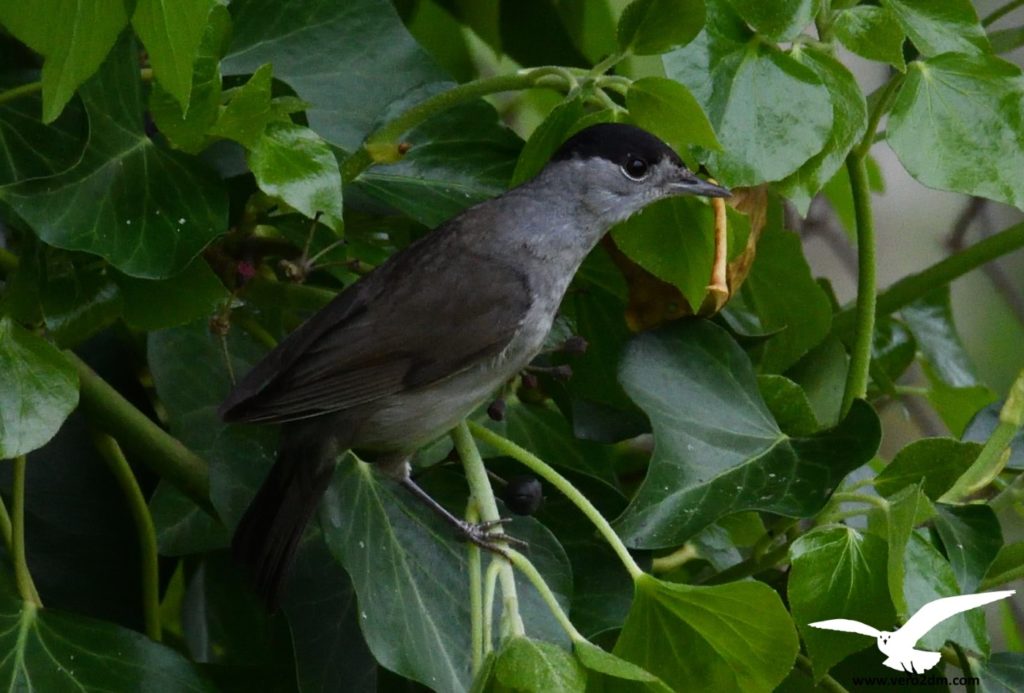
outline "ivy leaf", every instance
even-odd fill
[[[338,233],[343,229],[341,176],[336,158],[327,144],[312,129],[289,123],[270,123],[247,155],[247,160],[261,190],[273,197],[279,198],[311,219],[318,217],[327,226]]]
[[[521,636],[510,639],[497,654],[494,673],[497,681],[512,690],[530,693],[545,693],[549,691],[583,691],[586,687],[586,675],[580,663],[575,660],[569,652],[553,644]]]
[[[623,10],[618,27],[618,42],[621,51],[630,51],[638,55],[650,55],[662,53],[673,48],[687,44],[698,34],[704,22],[705,0],[635,0]]]
[[[988,660],[978,663],[972,672],[981,679],[978,690],[984,693],[1012,693],[1020,687],[1021,681],[1024,681],[1024,653],[1014,652],[1000,652],[992,655]]]
[[[0,4],[0,23],[18,39],[45,57],[42,73],[43,123],[50,123],[57,119],[76,90],[94,74],[112,49],[128,19],[124,1],[104,3],[100,5],[80,4],[69,5],[61,0],[39,0],[34,2]],[[132,60],[129,65],[137,64]]]
[[[271,106],[273,68],[269,63],[259,67],[244,84],[226,92],[227,103],[210,129],[210,134],[227,138],[237,141],[248,149],[256,147],[268,124],[274,118]]]
[[[915,527],[929,520],[934,514],[934,508],[923,493],[919,483],[904,488],[890,498],[888,511],[885,515],[885,530],[884,537],[888,543],[888,549],[886,573],[889,593],[898,615],[905,620],[912,616],[913,610],[908,607],[907,597],[905,587],[907,580],[907,551]]]
[[[675,547],[718,518],[744,510],[758,510],[804,518],[817,512],[845,474],[871,459],[879,442],[879,424],[870,407],[859,403],[836,428],[811,437],[795,438],[783,434],[760,397],[753,370],[746,355],[727,333],[710,323],[695,321],[640,335],[629,345],[620,369],[620,379],[628,394],[649,415],[654,431],[655,451],[645,480],[616,526],[629,545],[645,548]]]
[[[684,151],[691,146],[699,146],[708,149],[718,149],[722,148],[701,106],[687,88],[678,82],[660,77],[647,77],[632,82],[626,96],[627,105],[632,119],[640,126],[656,134],[678,151]]]
[[[867,59],[887,63],[904,72],[906,65],[902,48],[907,36],[892,11],[886,7],[860,5],[836,12],[833,26],[836,36],[850,51]]]
[[[119,274],[114,277],[120,288],[125,323],[138,330],[151,331],[185,324],[198,318],[209,317],[227,298],[228,292],[204,260],[197,258],[179,274],[166,280],[153,280],[139,279]]]
[[[951,438],[925,438],[914,441],[899,451],[893,459],[875,478],[875,488],[882,496],[890,496],[910,484],[922,483],[924,493],[932,500],[936,500],[952,487],[953,483],[965,472],[976,459],[982,448],[978,443],[961,442]]]
[[[1002,533],[999,521],[991,508],[986,505],[953,506],[940,503],[936,505],[935,527],[939,535],[961,591],[966,594],[975,592],[984,576],[996,557],[1003,543]]]
[[[77,101],[65,108],[60,117],[48,125],[44,125],[39,119],[40,97],[36,95],[19,99],[0,105],[0,187],[30,179],[52,176],[66,170],[78,161],[86,144],[87,124],[80,106]]]
[[[809,399],[803,389],[793,381],[781,375],[766,374],[756,376],[759,391],[765,403],[783,432],[791,436],[809,436],[817,432],[820,427]]]
[[[573,645],[574,653],[581,664],[590,671],[626,681],[632,681],[644,683],[648,689],[662,693],[667,693],[671,690],[656,676],[636,665],[626,660],[616,656],[587,641],[575,641]]]
[[[905,82],[896,98],[889,119],[887,140],[908,172],[925,186],[989,198],[1024,209],[1024,141],[1018,136],[1024,126],[1024,80],[1018,67],[993,56],[956,53],[910,63]]]
[[[0,200],[6,201],[45,242],[62,248],[80,250],[102,256],[127,275],[155,278],[170,276],[182,270],[213,238],[227,230],[227,201],[221,181],[195,159],[161,149],[148,138],[142,127],[142,106],[133,44],[127,32],[96,76],[80,89],[90,123],[89,145],[76,165],[57,176],[26,182],[0,190]]]
[[[862,534],[851,527],[833,526],[815,528],[795,541],[790,548],[791,570],[788,583],[788,597],[793,616],[812,662],[815,676],[819,677],[847,656],[875,644],[873,640],[860,635],[834,632],[810,627],[809,623],[834,618],[849,618],[883,629],[888,628],[896,616],[889,596],[885,570],[887,550],[885,542],[872,534]]]
[[[918,49],[926,57],[948,52],[978,54],[990,51],[987,37],[978,20],[977,14],[970,0],[945,0],[939,3],[932,0],[882,0],[882,6],[890,10]]]
[[[132,25],[145,46],[156,79],[162,87],[176,99],[181,107],[183,115],[187,115],[192,87],[193,67],[211,10],[216,6],[215,0],[179,0],[172,5],[168,5],[160,0],[138,0],[132,20]]]
[[[811,23],[820,9],[821,0],[727,0],[740,16],[757,31],[776,42],[789,41],[799,35],[803,29]]]
[[[815,72],[773,46],[749,36],[723,36],[710,24],[690,45],[663,55],[663,63],[667,76],[684,84],[703,107],[722,146],[722,152],[705,152],[704,160],[710,170],[726,185],[742,186],[783,179],[824,148],[832,130],[833,110],[829,92]],[[772,93],[772,99],[762,99],[758,95]],[[801,122],[801,128],[792,127],[792,122]]]
[[[565,141],[575,125],[584,114],[583,101],[580,93],[575,93],[554,107],[548,115],[534,130],[520,153],[509,187],[515,187],[537,175],[560,145]]]
[[[645,574],[636,579],[636,596],[613,652],[657,676],[673,690],[732,690],[749,692],[773,690],[787,675],[800,646],[792,621],[776,592],[763,583],[748,581],[706,587],[664,582]],[[606,685],[605,690],[623,691],[623,681]]]
[[[65,420],[78,404],[78,379],[75,369],[62,353],[49,343],[18,326],[9,318],[0,318],[0,459],[7,459],[26,454],[42,446],[55,435]]]

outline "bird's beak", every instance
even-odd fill
[[[723,198],[731,196],[731,192],[726,188],[709,182],[700,178],[690,171],[685,169],[681,169],[676,180],[670,184],[670,189],[676,194],[695,195],[707,197],[718,197]]]

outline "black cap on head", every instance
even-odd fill
[[[602,123],[585,128],[572,136],[556,151],[551,160],[556,161],[574,158],[603,158],[621,165],[629,156],[640,156],[652,165],[666,158],[678,165],[684,165],[676,152],[654,135],[636,126],[619,123]]]

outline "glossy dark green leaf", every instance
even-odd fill
[[[660,77],[648,77],[633,81],[625,97],[631,118],[640,126],[657,135],[681,153],[691,146],[699,146],[708,149],[721,149],[712,127],[701,106],[687,88],[678,82]]]
[[[562,8],[565,3],[554,0],[499,0],[497,21],[501,50],[522,66],[559,65],[578,67],[588,67],[590,63],[577,47],[569,31]]]
[[[573,644],[574,653],[581,664],[590,671],[618,679],[645,683],[649,690],[658,691],[666,693],[671,690],[656,676],[636,665],[626,660],[616,656],[586,641],[578,641]]]
[[[867,127],[867,107],[863,93],[850,71],[840,62],[824,51],[811,47],[802,47],[798,45],[791,52],[792,58],[813,70],[827,87],[832,103],[833,119],[828,139],[822,151],[814,155],[795,172],[778,183],[780,191],[794,202],[800,211],[805,214],[813,198],[842,166],[847,155],[853,146],[859,142]]]
[[[49,343],[27,331],[7,317],[0,319],[0,459],[8,459],[25,454],[43,445],[54,436],[65,420],[78,403],[78,379],[75,369],[62,353]]]
[[[962,440],[984,444],[992,434],[999,423],[999,415],[1004,402],[1000,401],[993,403],[982,409],[973,417],[963,433]],[[1024,470],[1024,431],[1019,431],[1010,442],[1010,455],[1006,466],[1010,469]]]
[[[299,97],[310,104],[307,114],[309,126],[332,144],[350,152],[360,144],[386,106],[412,89],[428,82],[437,82],[445,77],[406,31],[390,2],[386,0],[354,0],[340,4],[309,0],[290,3],[286,8],[274,0],[242,0],[230,3],[234,26],[231,48],[222,65],[225,74],[250,74],[266,63],[273,64],[275,76],[292,87]]]
[[[804,28],[811,24],[821,5],[821,0],[727,0],[740,16],[752,27],[760,33],[775,41],[789,41],[799,35]]]
[[[482,101],[465,104],[444,112],[408,132],[402,139],[411,145],[411,149],[398,164],[376,166],[363,173],[357,180],[357,186],[375,198],[395,208],[428,227],[434,227],[470,206],[504,192],[512,176],[522,143],[518,137],[499,122],[498,115],[492,106]],[[403,102],[399,112],[438,90],[439,85],[434,85]]]
[[[903,44],[906,38],[906,33],[897,21],[894,13],[886,7],[863,5],[860,5],[837,12],[833,21],[833,28],[838,39],[852,52],[865,58],[890,64],[903,72],[906,66],[903,53]]]
[[[699,33],[704,21],[704,0],[635,0],[623,10],[618,27],[618,41],[620,49],[642,55],[658,54],[688,43]]]
[[[990,658],[973,669],[972,673],[980,678],[978,690],[984,693],[1013,693],[1021,688],[1024,683],[1024,653],[1014,652],[1001,652],[993,654]]]
[[[784,179],[824,148],[832,131],[833,111],[829,92],[815,72],[773,46],[750,38],[736,39],[717,34],[709,26],[688,46],[664,55],[663,62],[667,76],[684,84],[696,98],[707,115],[722,146],[722,152],[706,152],[705,161],[712,173],[726,185],[739,186]],[[772,99],[760,98],[765,93],[774,94]],[[799,128],[791,127],[794,122],[802,124]]]
[[[122,293],[124,321],[133,328],[148,331],[181,325],[202,317],[209,317],[218,308],[222,306],[228,294],[226,289],[204,260],[197,258],[178,275],[164,280],[149,280],[120,275],[114,276]]]
[[[328,145],[312,129],[289,123],[270,123],[247,155],[247,160],[261,190],[273,197],[280,199],[310,218],[317,218],[334,231],[340,232],[343,227],[341,175],[334,155]]]
[[[817,512],[845,474],[869,460],[877,448],[880,433],[877,419],[868,405],[858,403],[838,427],[811,437],[793,438],[783,434],[760,397],[749,358],[723,330],[705,321],[694,321],[638,336],[629,346],[620,369],[620,379],[627,392],[648,415],[654,428],[655,450],[646,479],[616,526],[629,545],[648,548],[676,546],[721,516],[744,510],[759,510],[803,518]]]
[[[849,358],[840,340],[832,334],[786,372],[786,376],[801,386],[806,393],[816,417],[822,426],[834,426],[839,420]]]
[[[938,2],[931,0],[882,0],[882,5],[891,11],[919,51],[928,57],[948,52],[980,54],[989,50],[988,40],[970,0],[945,0]]]
[[[498,653],[495,665],[495,676],[497,681],[513,690],[528,693],[545,693],[549,691],[583,691],[586,686],[586,675],[580,663],[567,651],[551,643],[520,636],[509,640]]]
[[[814,280],[804,255],[798,234],[770,227],[763,233],[758,243],[757,258],[743,288],[743,296],[760,318],[762,326],[767,330],[782,330],[766,341],[761,367],[765,372],[783,372],[823,341],[831,328],[832,308],[827,295]]]
[[[976,443],[961,442],[951,438],[924,438],[912,442],[897,453],[893,459],[875,478],[875,488],[882,496],[890,496],[910,484],[922,483],[924,492],[929,498],[936,500],[945,493],[976,459],[982,447]]]
[[[61,0],[40,0],[32,3],[3,3],[0,7],[0,23],[18,39],[46,58],[42,70],[43,122],[50,123],[56,119],[79,87],[95,73],[110,51],[128,20],[124,2],[112,2],[101,5],[67,5]]]
[[[577,93],[557,105],[533,132],[520,153],[509,187],[514,187],[534,177],[547,163],[551,156],[572,132],[573,127],[584,114],[583,101],[581,95]]]
[[[890,497],[887,512],[883,512],[884,524],[884,531],[881,535],[888,543],[888,551],[886,573],[889,593],[898,616],[906,621],[914,612],[908,605],[905,586],[907,579],[907,553],[915,528],[932,518],[934,514],[934,508],[923,492],[919,482],[905,487]]]
[[[170,7],[160,0],[137,0],[132,18],[132,25],[145,46],[155,77],[159,84],[177,100],[186,116],[190,100],[192,87],[193,63],[197,55],[210,12],[215,5],[215,0],[180,0]]]
[[[788,599],[793,616],[813,664],[815,675],[819,677],[850,654],[875,645],[874,641],[861,635],[842,633],[810,627],[809,623],[834,618],[849,618],[883,629],[889,628],[896,616],[889,596],[885,570],[887,553],[885,542],[872,534],[863,534],[852,528],[832,525],[817,528],[800,537],[790,547],[791,568],[787,590]]]
[[[917,342],[913,335],[904,324],[889,317],[880,316],[876,322],[872,346],[872,363],[873,375],[877,378],[883,378],[890,383],[895,382],[912,364],[917,352]]]
[[[38,279],[39,298],[45,324],[50,337],[60,347],[73,347],[110,325],[122,314],[122,302],[119,290],[112,278],[109,270],[101,260],[87,255],[52,251],[45,254]]]
[[[784,376],[776,375],[758,375],[757,382],[760,394],[779,427],[788,436],[806,436],[816,433],[820,427],[808,397],[801,387]]]
[[[173,275],[185,267],[206,244],[226,230],[227,205],[222,183],[198,161],[157,147],[145,134],[142,124],[142,107],[133,43],[126,34],[96,76],[80,89],[90,120],[90,144],[77,164],[60,175],[0,189],[0,197],[22,217],[45,242],[56,246],[100,255],[128,275],[157,278]]]
[[[28,96],[0,105],[0,186],[34,178],[52,176],[69,168],[78,160],[86,143],[87,126],[80,104],[76,101],[66,108],[58,119],[45,126],[38,117],[41,105],[40,97]]]
[[[268,124],[274,117],[271,106],[273,69],[271,63],[259,66],[245,83],[225,93],[227,101],[210,130],[210,134],[235,140],[250,150],[257,146]]]
[[[210,691],[217,690],[201,677],[192,663],[173,650],[150,640],[140,633],[105,622],[50,609],[41,609],[18,600],[7,588],[0,600],[0,648],[6,655],[0,663],[0,684],[10,690],[48,692],[70,690],[111,690]]]
[[[167,482],[161,481],[150,498],[149,509],[155,529],[159,554],[163,556],[181,556],[224,548],[230,545],[230,533],[224,525]]]
[[[967,55],[956,53],[910,63],[905,82],[896,99],[889,119],[887,140],[906,169],[920,182],[930,187],[984,197],[1024,208],[1024,142],[1018,136],[1024,122],[1024,80],[1018,67],[991,55]]]
[[[636,597],[614,650],[615,654],[656,675],[674,690],[703,690],[770,691],[785,678],[797,653],[799,645],[793,622],[775,591],[763,583],[744,581],[708,587],[669,583],[644,575],[636,580]],[[614,679],[602,689],[610,692],[635,690],[620,679]],[[644,689],[644,684],[636,684],[635,688]]]
[[[993,510],[986,505],[953,506],[940,503],[936,505],[935,527],[941,539],[947,557],[952,567],[962,594],[975,592],[1002,545],[1003,541],[1000,524]]]

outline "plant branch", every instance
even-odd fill
[[[77,370],[80,381],[80,407],[97,428],[113,436],[130,452],[135,454],[161,477],[176,487],[214,517],[216,513],[209,499],[209,474],[206,462],[188,449],[179,441],[132,405],[73,352],[64,352]]]
[[[38,92],[42,90],[42,82],[38,81],[25,84],[0,92],[0,105],[1,105]]]
[[[468,547],[468,569],[470,584],[471,650],[472,671],[475,676],[482,666],[484,655],[483,600],[483,576],[481,554],[480,548],[471,542]],[[479,522],[479,513],[472,497],[467,505],[466,516],[468,522]]]
[[[574,626],[543,577],[532,563],[527,558],[517,551],[510,549],[508,553],[508,559],[517,570],[524,574],[538,592],[559,624],[573,642],[586,641],[586,639]]]
[[[787,541],[781,545],[759,557],[752,557],[711,576],[700,584],[712,585],[731,582],[755,575],[776,565],[784,560],[788,555],[791,542]]]
[[[29,570],[26,557],[24,525],[25,498],[26,456],[22,455],[13,459],[12,502],[11,533],[11,542],[12,548],[11,555],[14,565],[16,584],[20,595],[23,601],[41,607],[42,603]]]
[[[988,27],[1006,15],[1020,7],[1024,6],[1024,0],[1011,0],[995,10],[981,20],[982,27]]]
[[[129,464],[116,440],[107,434],[98,432],[93,434],[94,445],[107,463],[127,501],[135,526],[140,548],[143,610],[146,633],[152,640],[159,642],[162,638],[160,614],[158,549],[155,528],[143,493]]]
[[[856,308],[856,329],[851,352],[851,358],[843,398],[841,416],[845,416],[855,399],[866,397],[869,374],[871,350],[876,312],[876,272],[874,223],[870,197],[870,192],[864,155],[851,153],[846,160],[854,203],[857,230],[858,276]]]
[[[473,436],[499,451],[502,454],[513,458],[550,483],[567,497],[596,527],[618,556],[631,577],[635,579],[644,573],[629,553],[626,547],[608,522],[592,503],[564,477],[546,463],[525,449],[479,424],[469,421],[467,425]]]
[[[454,444],[462,461],[471,493],[472,499],[483,521],[497,521],[501,519],[485,466],[474,441],[465,422],[461,422],[451,433]],[[518,598],[514,575],[511,565],[504,556],[495,556],[493,560],[498,561],[501,566],[498,577],[501,581],[503,604],[503,634],[524,635],[525,630],[519,611]],[[499,524],[492,532],[494,539],[500,540],[502,532]]]

